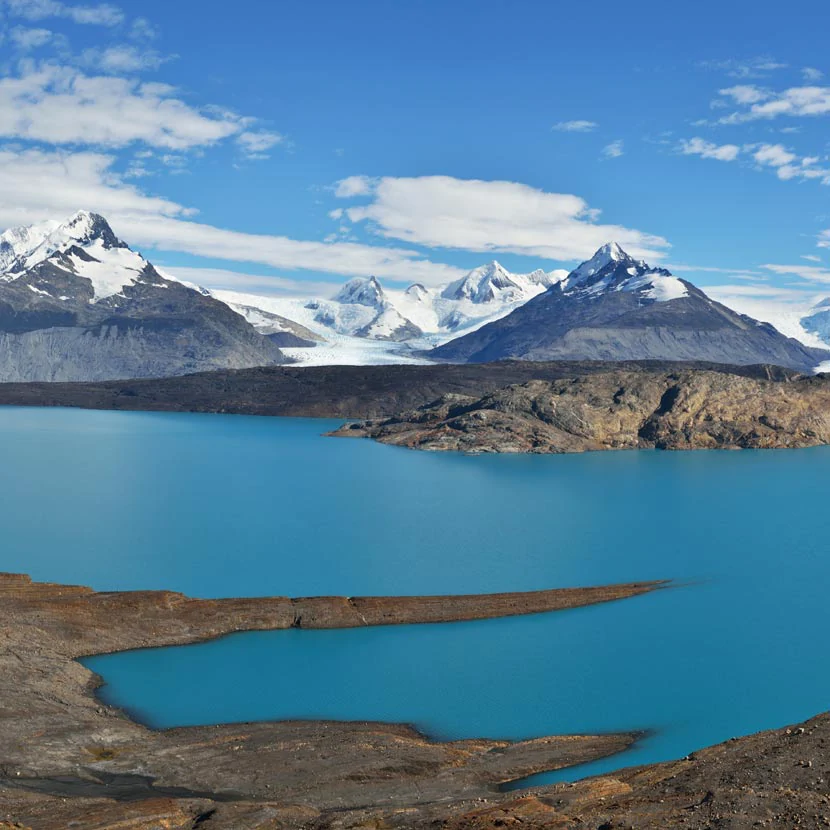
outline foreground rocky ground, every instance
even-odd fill
[[[0,828],[111,830],[252,830],[416,827],[434,830],[486,830],[509,827],[609,830],[675,828],[830,828],[830,715],[822,715],[801,725],[732,740],[674,762],[621,770],[605,777],[505,793],[499,785],[537,771],[570,766],[624,750],[637,738],[633,734],[551,737],[513,743],[496,740],[432,741],[407,726],[377,723],[299,722],[244,724],[151,731],[95,699],[96,677],[76,662],[77,656],[154,645],[194,642],[233,631],[276,628],[353,626],[477,618],[561,609],[629,597],[661,587],[660,583],[471,597],[353,598],[194,600],[169,592],[96,593],[84,588],[32,583],[27,577],[6,574],[0,582]],[[302,678],[292,678],[301,694]]]
[[[117,709],[102,705],[93,694],[99,680],[76,661],[77,657],[151,646],[189,643],[243,630],[347,627],[468,620],[566,609],[636,596],[663,586],[659,583],[459,597],[346,598],[342,597],[197,600],[166,592],[96,593],[86,588],[33,583],[25,576],[0,574],[0,819],[41,830],[56,828],[239,828],[359,825],[365,820],[399,823],[452,814],[500,797],[499,784],[539,771],[573,765],[620,751],[636,739],[632,734],[552,737],[519,742],[482,739],[443,743],[431,740],[407,726],[376,723],[298,722],[243,724],[155,731],[139,725]],[[291,678],[299,696],[303,678]]]
[[[347,437],[368,437],[390,444],[420,449],[477,452],[552,453],[641,448],[682,449],[711,448],[794,448],[830,443],[830,377],[795,377],[781,382],[718,372],[687,370],[666,372],[616,371],[554,381],[537,380],[507,387],[481,397],[449,394],[430,404],[388,418],[347,425],[332,434]]]

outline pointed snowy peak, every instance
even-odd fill
[[[632,266],[636,265],[635,260],[631,257],[615,242],[610,242],[600,247],[591,258],[578,266],[568,277],[568,284],[573,285],[586,282],[592,282],[597,277],[615,269],[622,264]]]
[[[349,305],[361,305],[376,308],[382,308],[386,302],[385,294],[380,284],[374,276],[367,278],[355,278],[346,283],[334,297],[336,302]]]
[[[127,245],[115,235],[105,218],[100,215],[86,211],[79,211],[66,221],[57,223],[46,223],[26,229],[11,231],[26,241],[18,246],[18,257],[4,269],[9,272],[20,273],[37,265],[57,253],[67,253],[72,247],[86,249],[93,257],[100,258],[100,252],[122,249],[129,250]]]
[[[42,244],[45,239],[61,225],[58,221],[52,220],[36,224],[7,229],[0,236],[0,274],[10,270],[19,259],[27,257],[33,251]]]
[[[106,248],[124,248],[129,247],[115,235],[106,219],[99,214],[82,210],[79,211],[58,229],[57,233],[62,233],[66,238],[82,245],[86,245],[97,240]]]
[[[666,302],[686,297],[689,293],[689,284],[675,277],[665,268],[653,268],[641,260],[635,260],[614,243],[609,243],[600,248],[592,258],[579,266],[562,283],[565,293],[595,296],[612,292],[624,292],[635,293],[644,302]]]
[[[404,292],[405,296],[417,302],[424,302],[428,297],[428,292],[425,286],[419,283],[415,283],[407,288]]]
[[[461,279],[449,284],[440,295],[445,299],[468,300],[474,303],[483,303],[490,302],[506,292],[510,292],[514,294],[521,293],[522,287],[512,274],[505,269],[495,260],[490,263],[474,269]]]

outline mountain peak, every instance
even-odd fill
[[[385,294],[381,285],[375,277],[365,278],[359,277],[351,280],[344,284],[340,291],[335,295],[334,300],[340,303],[350,305],[360,305],[379,308],[385,304]]]
[[[70,240],[76,241],[82,244],[86,244],[99,239],[106,248],[126,248],[126,244],[117,238],[108,222],[102,215],[85,210],[78,210],[69,220],[64,223],[53,233],[57,234],[61,233]]]
[[[568,277],[568,283],[572,286],[592,281],[600,274],[604,274],[616,269],[621,263],[637,264],[616,242],[609,242],[600,247],[590,259],[580,264]],[[645,268],[645,263],[640,264]]]

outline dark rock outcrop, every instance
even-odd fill
[[[428,450],[551,453],[640,448],[683,449],[710,448],[781,448],[804,447],[830,443],[830,377],[800,378],[781,383],[713,372],[688,370],[674,373],[612,372],[568,380],[537,381],[511,386],[479,398],[449,394],[427,406],[381,420],[346,425],[333,434],[345,437],[370,437],[388,444]]]

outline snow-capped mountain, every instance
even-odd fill
[[[817,351],[781,334],[771,325],[737,313],[713,300],[690,282],[674,277],[668,270],[650,266],[629,256],[615,243],[605,245],[562,280],[507,315],[432,350],[428,355],[436,359],[477,362],[510,358],[534,360],[576,359],[583,360],[629,360],[638,359],[697,360],[736,364],[771,363],[809,371],[824,358]]]
[[[416,353],[503,316],[557,282],[567,272],[512,274],[495,261],[471,271],[461,279],[447,285],[428,288],[418,282],[404,289],[386,288],[375,277],[350,279],[332,298],[278,298],[215,290],[207,292],[246,316],[261,332],[266,333],[265,324],[244,311],[246,307],[277,315],[316,335],[318,346],[313,350],[295,350],[286,342],[279,345],[289,347],[291,357],[303,363],[424,361]]]
[[[496,261],[470,271],[465,277],[448,285],[441,293],[443,299],[462,301],[467,300],[475,304],[481,304],[497,302],[503,305],[526,301],[554,284],[556,278],[540,269],[529,274],[511,274]]]
[[[118,239],[103,216],[81,210],[68,220],[7,230],[0,239],[0,380],[91,380],[171,375],[218,368],[240,368],[285,361],[277,345],[223,303],[160,274],[147,260]]]

